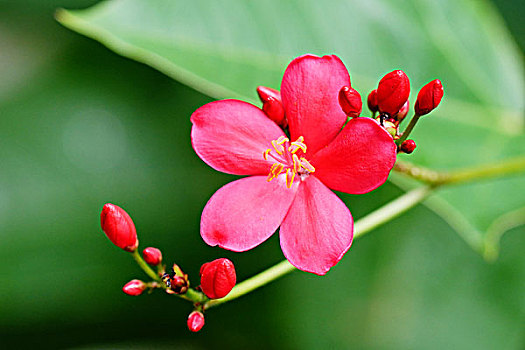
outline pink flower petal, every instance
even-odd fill
[[[193,148],[201,159],[213,168],[222,172],[239,175],[255,175],[268,174],[272,162],[264,160],[263,153],[266,149],[271,147],[271,142],[285,133],[258,108],[248,103],[237,100],[223,100],[209,103],[201,107],[192,114],[191,119],[193,125],[191,133]]]
[[[390,135],[374,120],[370,118],[360,117],[350,120],[341,133],[326,147],[313,156],[311,163],[317,170],[312,174],[322,181],[325,185],[334,190],[355,194],[362,194],[373,190],[385,182],[396,160],[396,147]]]
[[[286,186],[285,177],[281,175],[268,183],[265,176],[254,176],[241,179],[230,183],[224,186],[213,195],[204,208],[201,220],[201,235],[206,243],[212,246],[218,245],[223,248],[234,251],[245,251],[253,248],[268,239],[278,228],[286,214],[294,198],[299,182],[295,182],[289,190]]]
[[[291,264],[303,271],[323,275],[342,258],[351,245],[353,236],[353,221],[350,211],[340,199],[314,176],[309,176],[299,187],[294,201],[288,213],[281,226],[280,233],[281,248],[284,254]]]
[[[335,55],[319,57],[314,55],[304,55],[293,60],[286,69],[281,86],[281,93],[283,105],[285,110],[292,141],[300,136],[304,136],[308,154],[313,155],[317,150],[326,145],[336,136],[347,119],[339,104],[338,99],[339,90],[344,86],[350,86],[350,78],[347,70],[339,58]]]

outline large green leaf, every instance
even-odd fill
[[[283,70],[291,58],[308,52],[318,54],[337,53],[349,67],[354,87],[365,96],[383,74],[392,69],[401,68],[410,75],[413,87],[412,102],[419,87],[433,78],[441,78],[447,93],[437,113],[424,118],[413,135],[419,147],[411,159],[421,165],[444,170],[493,162],[522,154],[525,147],[523,108],[524,85],[521,58],[502,21],[486,1],[449,0],[437,1],[416,0],[326,1],[253,1],[231,0],[218,2],[157,0],[145,2],[138,0],[112,0],[83,11],[59,11],[57,17],[62,24],[99,41],[118,53],[148,64],[210,96],[217,98],[235,97],[255,102],[255,86],[266,85],[278,88]],[[515,194],[525,192],[525,177],[510,178],[442,190],[428,203],[477,250],[483,251],[485,243],[484,233],[497,218],[524,205],[523,197]]]

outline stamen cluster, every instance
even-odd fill
[[[266,149],[263,153],[263,157],[266,161],[270,158],[276,161],[271,167],[267,180],[269,182],[276,178],[278,176],[284,171],[286,174],[286,183],[288,188],[290,189],[295,178],[296,174],[305,175],[315,172],[315,169],[305,157],[300,157],[296,154],[300,149],[304,155],[308,149],[304,141],[304,137],[300,136],[297,140],[292,142],[285,136],[280,136],[278,139],[271,141],[273,149],[271,148]]]

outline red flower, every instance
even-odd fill
[[[396,160],[396,147],[390,135],[371,118],[354,118],[343,127],[348,119],[338,103],[338,93],[342,86],[350,86],[350,77],[344,65],[338,57],[305,55],[294,59],[285,71],[281,87],[281,97],[290,133],[290,140],[278,125],[267,117],[259,108],[245,102],[234,100],[215,101],[200,108],[192,115],[192,144],[199,157],[216,170],[237,175],[252,175],[224,186],[215,193],[204,208],[201,221],[201,235],[207,244],[235,251],[246,251],[264,242],[280,227],[280,242],[284,254],[291,264],[302,270],[322,275],[338,262],[350,247],[353,236],[353,219],[347,207],[330,189],[356,194],[369,192],[384,183]]]

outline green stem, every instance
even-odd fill
[[[398,140],[397,139],[396,143],[398,146],[402,144],[403,141],[405,141],[412,131],[418,121],[420,117],[419,115],[415,114],[412,118],[409,124]]]
[[[432,191],[432,187],[428,186],[424,186],[412,190],[372,212],[355,222],[354,227],[354,238],[358,238],[407,211],[425,199]]]
[[[516,210],[507,213],[497,218],[489,227],[486,232],[483,248],[483,255],[486,260],[492,262],[497,259],[499,252],[499,247],[501,238],[504,233],[514,228],[525,225],[525,206]]]
[[[521,172],[525,172],[525,156],[521,156],[495,164],[488,164],[451,172],[439,172],[422,167],[417,166],[407,162],[397,161],[393,169],[413,178],[433,186],[437,186],[449,184],[456,184],[470,181],[503,176]]]
[[[268,269],[246,280],[239,284],[224,298],[211,300],[205,304],[205,309],[222,304],[240,297],[277,279],[297,269],[287,261],[289,260],[284,260]]]
[[[166,289],[166,285],[162,281],[159,275],[146,263],[138,252],[138,250],[131,253],[134,259],[140,267],[150,278],[159,283],[159,286],[164,289]],[[204,294],[193,289],[189,288],[185,294],[174,294],[181,298],[193,302],[194,304],[199,303],[204,303],[208,298]]]
[[[475,180],[497,177],[504,175],[508,175],[525,171],[525,156],[521,156],[495,164],[491,164],[470,168],[449,173],[439,184],[455,184]]]
[[[143,259],[140,255],[137,249],[130,254],[132,255],[134,259],[140,267],[149,277],[155,281],[160,282],[162,282],[160,276],[157,275],[151,268]]]
[[[430,194],[433,189],[428,186],[424,186],[410,191],[393,201],[376,210],[355,222],[354,227],[354,238],[358,238],[405,212],[420,202]],[[204,309],[210,308],[238,298],[279,278],[297,269],[290,264],[286,259],[270,268],[246,280],[239,284],[225,297],[221,299],[210,300],[204,304]]]
[[[201,304],[208,300],[209,300],[204,294],[195,290],[191,288],[189,288],[185,294],[177,295],[180,297],[187,300],[191,301],[195,304]]]

